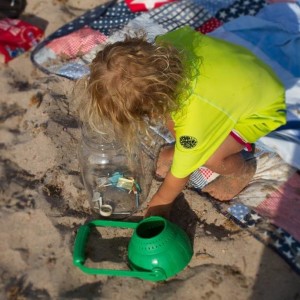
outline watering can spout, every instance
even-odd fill
[[[85,273],[97,275],[120,276],[134,277],[146,280],[155,281],[160,281],[165,280],[183,270],[191,259],[193,254],[191,243],[185,232],[181,228],[167,220],[161,217],[149,217],[138,223],[130,222],[99,220],[94,220],[87,224],[80,227],[77,234],[75,242],[73,258],[73,263]],[[128,247],[128,260],[131,270],[101,269],[90,268],[84,265],[86,259],[85,254],[85,246],[92,227],[97,226],[110,227],[133,228],[134,232],[130,240]]]

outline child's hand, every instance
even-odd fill
[[[145,214],[145,218],[152,216],[159,216],[163,217],[167,219],[170,217],[170,212],[172,207],[172,203],[163,205],[151,205],[151,203],[150,203]]]
[[[167,218],[169,218],[171,209],[172,208],[173,200],[171,199],[166,199],[160,196],[159,192],[158,192],[156,193],[155,193],[148,205],[147,208],[145,215],[145,217],[155,216],[159,216]]]
[[[168,218],[174,201],[177,196],[181,193],[189,177],[189,176],[182,178],[176,178],[169,172],[166,177],[164,181],[158,190],[154,195],[151,200],[149,204],[146,212],[144,217],[148,217],[152,215],[161,216]]]

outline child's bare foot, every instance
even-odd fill
[[[161,150],[158,157],[156,168],[156,175],[161,178],[165,178],[170,169],[170,168],[172,164],[174,152],[174,145],[167,145],[169,146],[164,146]]]
[[[202,189],[202,191],[207,193],[218,200],[225,201],[231,200],[231,199],[242,191],[248,184],[253,177],[255,173],[256,169],[256,165],[255,161],[246,161],[240,171],[234,174],[230,175],[221,175],[214,180]]]

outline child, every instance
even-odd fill
[[[204,166],[221,175],[202,190],[220,201],[229,200],[236,195],[249,183],[255,172],[255,165],[244,160],[240,152],[245,146],[249,151],[252,143],[285,123],[285,113],[284,88],[270,68],[244,48],[218,39],[202,35],[187,26],[157,37],[155,44],[147,43],[144,38],[128,37],[124,41],[108,45],[98,53],[91,65],[91,71],[87,83],[88,101],[82,104],[82,118],[87,120],[94,129],[104,119],[111,121],[116,131],[122,134],[126,147],[130,149],[136,140],[137,132],[147,133],[146,119],[153,123],[164,122],[176,139],[175,147],[164,148],[158,161],[157,174],[166,178],[152,198],[145,215],[160,215],[168,217],[174,200],[184,188],[191,174],[200,167]]]

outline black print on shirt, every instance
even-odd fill
[[[185,148],[189,149],[194,148],[197,144],[197,139],[195,137],[189,136],[181,136],[179,140],[181,145]]]

